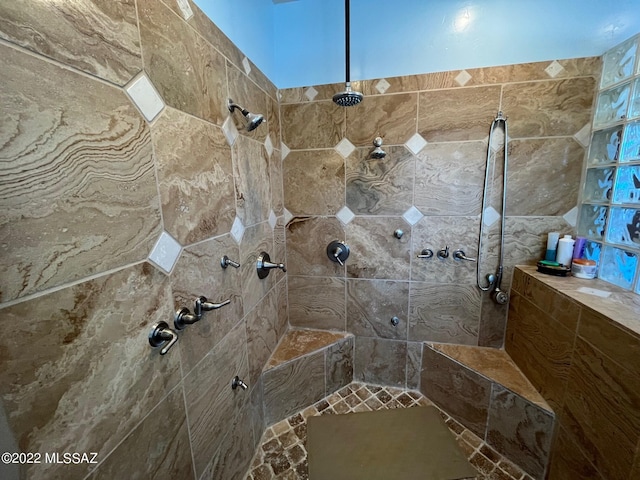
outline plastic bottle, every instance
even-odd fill
[[[557,247],[559,239],[559,232],[549,232],[548,235],[547,247],[546,249],[545,260],[552,261],[556,261],[557,251]]]
[[[585,237],[577,236],[575,242],[575,244],[573,252],[573,259],[579,259],[583,258],[585,248],[586,244],[586,239]]]
[[[573,255],[573,252],[575,241],[570,235],[563,235],[565,236],[558,241],[558,245],[556,261],[557,262],[567,267],[570,267]]]

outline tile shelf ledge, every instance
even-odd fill
[[[524,265],[519,265],[515,267],[527,275],[534,278],[550,288],[562,294],[575,302],[596,312],[608,318],[613,323],[635,336],[640,338],[640,295],[634,293],[607,282],[597,279],[586,280],[570,276],[564,277],[559,277],[543,274],[537,271],[536,266]],[[597,294],[585,293],[586,289],[595,290]],[[601,292],[609,295],[605,297],[597,295]]]

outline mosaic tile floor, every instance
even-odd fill
[[[408,408],[416,406],[435,406],[421,392],[369,385],[354,382],[313,405],[266,429],[245,480],[308,480],[307,452],[305,447],[307,428],[306,419],[312,416],[330,414],[340,414],[397,408]],[[477,480],[533,480],[529,476],[486,444],[478,437],[438,408],[461,448],[467,455],[470,462],[478,471]]]

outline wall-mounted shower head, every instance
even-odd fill
[[[386,152],[381,148],[383,143],[383,139],[380,137],[376,137],[373,142],[374,147],[375,147],[373,151],[371,152],[370,157],[374,159],[381,159],[386,157]]]
[[[247,122],[245,126],[247,131],[252,131],[258,127],[264,120],[264,116],[261,114],[255,114],[250,112],[239,105],[233,102],[233,100],[229,99],[228,108],[231,113],[236,109],[239,109],[245,118]]]

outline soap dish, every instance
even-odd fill
[[[541,262],[537,262],[537,269],[540,273],[557,276],[562,276],[562,277],[566,276],[570,272],[570,268],[563,265],[555,266],[545,265]]]

